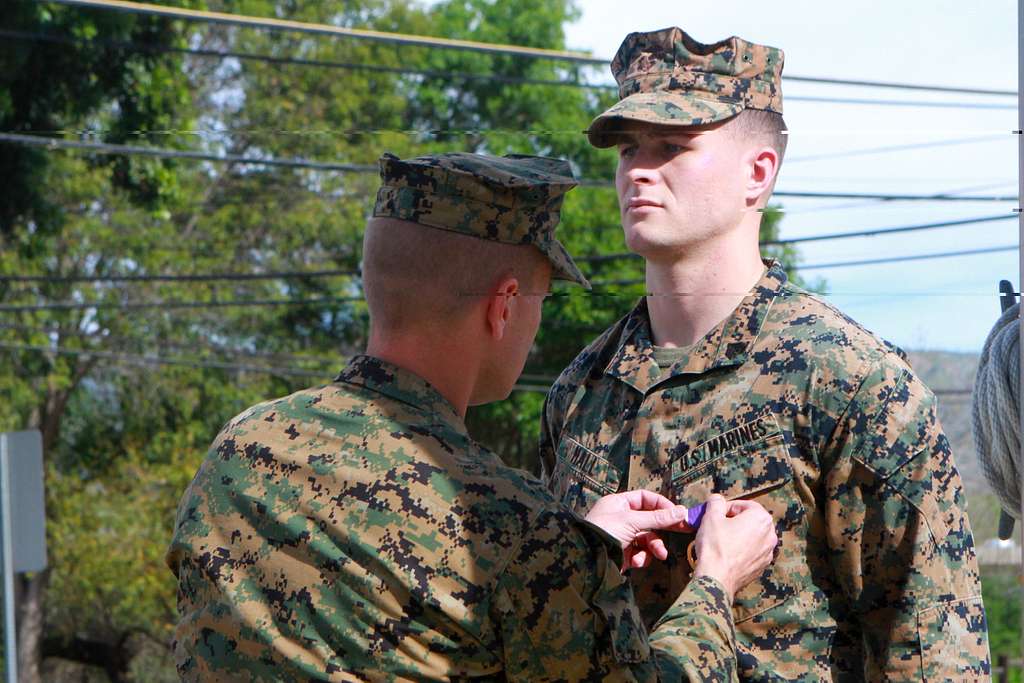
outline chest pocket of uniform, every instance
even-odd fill
[[[571,509],[584,516],[597,500],[608,494],[617,492],[619,484],[619,472],[609,461],[570,437],[562,440],[557,451],[557,460],[549,481],[549,488],[556,497]]]
[[[786,601],[798,593],[800,577],[806,573],[805,542],[806,538],[805,509],[793,485],[793,473],[786,438],[773,417],[767,416],[710,439],[686,455],[672,460],[670,491],[675,502],[689,506],[704,502],[711,493],[718,493],[731,500],[740,498],[754,500],[763,505],[775,520],[779,543],[775,560],[758,579],[738,591],[734,603],[734,618],[737,623],[749,619]]]

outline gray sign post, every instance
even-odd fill
[[[16,573],[40,571],[46,568],[45,525],[42,448],[41,433],[35,430],[0,434],[0,533],[2,537],[2,561],[4,602],[5,670],[8,683],[17,683],[17,663],[16,610],[14,580]]]

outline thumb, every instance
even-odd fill
[[[678,505],[668,508],[646,511],[631,511],[627,513],[629,523],[639,531],[666,529],[686,523],[688,509],[684,506]]]

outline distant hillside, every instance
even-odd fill
[[[975,535],[979,542],[995,536],[998,516],[998,504],[994,494],[986,481],[974,447],[971,423],[971,395],[939,395],[939,415],[945,432],[951,443],[956,463],[962,477],[969,502],[970,516]],[[980,354],[933,351],[907,351],[912,367],[928,386],[934,390],[972,388]]]
[[[976,456],[971,428],[971,395],[939,395],[939,414],[946,434],[952,445],[957,464],[969,492],[983,489],[987,492],[988,488]],[[920,378],[934,391],[972,388],[978,364],[979,353],[957,353],[937,351],[907,351],[911,365]]]

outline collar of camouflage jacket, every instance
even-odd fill
[[[365,355],[358,355],[351,358],[348,364],[335,380],[363,387],[409,405],[429,414],[460,434],[467,434],[464,421],[455,408],[441,393],[428,382],[410,371],[378,358]]]
[[[741,365],[747,360],[748,354],[759,334],[772,304],[788,280],[785,270],[777,261],[765,261],[767,270],[730,316],[696,343],[686,358],[676,362],[665,374],[655,360],[646,298],[642,299],[625,319],[617,348],[605,370],[605,374],[619,379],[639,391],[644,393],[657,384],[670,378],[686,374],[700,374],[717,368]]]

